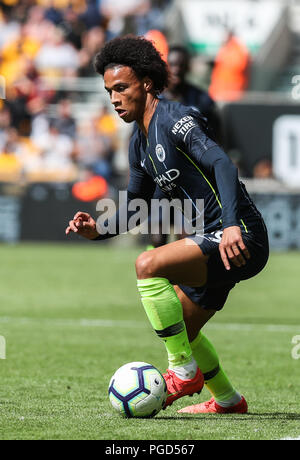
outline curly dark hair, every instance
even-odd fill
[[[134,71],[138,78],[149,77],[153,82],[155,90],[159,93],[163,91],[168,85],[169,74],[167,65],[151,41],[147,40],[142,37],[130,36],[120,37],[116,38],[106,43],[100,52],[95,56],[94,63],[94,67],[97,73],[103,76],[106,69],[115,65],[121,65],[130,67]]]

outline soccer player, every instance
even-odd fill
[[[169,100],[179,102],[187,106],[192,106],[199,110],[208,121],[208,125],[215,139],[220,143],[222,139],[221,119],[216,105],[209,95],[206,91],[191,84],[187,80],[187,75],[190,68],[190,55],[187,49],[180,45],[174,45],[169,48],[168,56],[169,78],[168,87],[162,92],[163,97]],[[160,231],[151,235],[151,244],[153,248],[161,246],[167,243],[168,235],[162,232],[162,216],[160,215],[159,223],[160,227]],[[157,187],[153,198],[160,199],[164,198],[164,193]],[[182,238],[185,234],[180,234],[176,238]],[[174,224],[174,216],[172,213],[171,218]]]
[[[164,375],[168,390],[166,407],[178,398],[200,392],[204,383],[213,396],[210,401],[185,408],[180,412],[197,413],[209,412],[226,413],[230,412],[243,413],[247,411],[247,402],[232,385],[221,366],[215,348],[200,330],[215,313],[223,308],[230,290],[240,281],[253,277],[262,270],[268,260],[268,237],[262,217],[239,180],[236,169],[222,149],[207,135],[203,119],[197,110],[177,103],[159,99],[159,95],[168,84],[168,68],[151,42],[139,37],[125,37],[114,39],[106,44],[95,59],[95,67],[98,73],[104,76],[104,83],[116,112],[127,123],[135,121],[138,125],[129,147],[130,178],[128,188],[128,203],[138,197],[150,202],[157,183],[169,199],[190,200],[195,210],[199,198],[204,198],[204,237],[191,236],[140,254],[136,261],[137,284],[142,303],[153,328],[165,344],[168,356],[169,368]],[[118,233],[120,220],[118,212],[115,217],[117,232],[105,234],[91,215],[78,211],[66,229],[66,234],[73,232],[91,240],[102,240]]]

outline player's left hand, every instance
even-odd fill
[[[242,234],[241,230],[239,226],[233,226],[224,229],[222,239],[219,248],[222,260],[226,269],[226,270],[230,270],[230,263],[232,263],[237,267],[243,267],[246,263],[246,259],[250,259],[250,254],[242,239]]]

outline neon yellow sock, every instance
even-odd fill
[[[200,332],[196,339],[191,344],[193,355],[204,375],[205,385],[217,402],[224,402],[229,401],[235,403],[236,396],[238,395],[237,400],[238,403],[239,395],[234,388],[220,365],[218,356],[214,347],[208,339]]]
[[[156,248],[152,245],[150,244],[146,247],[146,251],[152,250]]]
[[[137,284],[141,297],[142,303],[151,324],[158,336],[164,340],[167,351],[169,363],[170,367],[174,367],[183,366],[191,361],[192,357],[192,350],[189,342],[183,317],[183,312],[181,303],[173,287],[167,279],[163,278],[147,278],[149,279],[138,280]]]

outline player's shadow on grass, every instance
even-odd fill
[[[300,413],[289,413],[279,412],[259,413],[255,413],[249,412],[249,413],[245,415],[251,416],[255,416],[259,418],[268,419],[272,419],[277,418],[275,419],[292,420],[300,420]]]
[[[182,414],[181,417],[178,413],[178,416],[157,417],[156,420],[173,420],[171,421],[180,420],[190,420],[192,421],[205,419],[205,421],[211,420],[213,421],[223,419],[227,419],[237,421],[251,421],[252,418],[256,422],[259,420],[269,420],[273,419],[282,420],[300,420],[300,413],[290,413],[278,412],[260,413],[248,412],[247,414],[243,414],[239,415],[235,414],[222,414],[220,417],[220,414],[204,414],[194,415]]]

